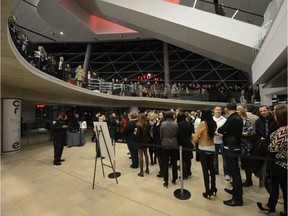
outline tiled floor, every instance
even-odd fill
[[[126,144],[116,143],[116,170],[122,174],[118,179],[119,184],[113,179],[108,178],[107,175],[112,172],[112,168],[104,167],[105,179],[102,174],[101,161],[97,160],[96,178],[94,191],[92,187],[95,156],[95,144],[90,141],[90,136],[88,136],[86,146],[79,147],[64,148],[63,158],[67,160],[60,166],[52,166],[53,150],[52,142],[47,140],[44,135],[43,141],[32,144],[22,145],[21,152],[2,155],[1,164],[2,171],[1,182],[1,216],[61,216],[128,215],[135,216],[188,215],[212,216],[264,215],[256,207],[256,201],[267,202],[268,195],[265,189],[259,189],[257,185],[258,181],[254,178],[254,186],[244,189],[244,207],[230,207],[223,205],[223,201],[231,198],[223,189],[230,186],[221,173],[216,177],[218,191],[217,196],[210,200],[203,198],[204,187],[200,163],[193,161],[192,166],[192,178],[184,181],[184,188],[191,192],[191,198],[187,200],[180,200],[174,197],[174,191],[180,187],[180,181],[175,185],[170,184],[168,189],[162,186],[163,180],[156,177],[158,170],[158,164],[150,167],[150,173],[142,178],[137,176],[139,170],[130,168],[129,156]],[[284,207],[277,205],[279,211]],[[107,158],[102,161],[109,164]]]

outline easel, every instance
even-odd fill
[[[101,123],[103,122],[98,122],[94,123],[96,130],[96,138],[98,141],[98,145],[96,145],[96,152],[94,168],[93,180],[93,184],[92,189],[94,189],[95,183],[96,174],[97,158],[97,152],[101,152],[100,159],[101,157],[101,164],[103,176],[105,179],[104,166],[106,166],[112,168],[114,176],[115,176],[116,183],[118,184],[118,180],[115,171],[112,161],[111,156],[111,151],[108,146],[106,140],[103,129]],[[107,153],[108,154],[104,156],[108,156],[110,163],[110,165],[104,164],[103,161],[103,157],[102,159],[103,154],[105,154]],[[101,146],[103,147],[104,144],[106,152],[105,151],[101,151]],[[107,125],[106,123],[106,127],[107,129]],[[103,150],[105,149],[102,148],[102,149]],[[103,123],[105,123],[104,121]]]

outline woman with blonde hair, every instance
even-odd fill
[[[149,137],[149,129],[148,122],[146,116],[142,113],[137,117],[136,128],[136,141],[138,145],[139,163],[140,167],[140,171],[137,176],[144,177],[143,166],[144,161],[143,160],[143,156],[145,157],[145,161],[146,167],[145,173],[149,174],[149,166],[148,168],[149,163],[147,150],[147,146]]]
[[[238,115],[242,118],[243,122],[242,136],[241,145],[241,154],[244,155],[250,155],[252,151],[253,145],[252,140],[253,132],[254,130],[252,121],[247,117],[246,111],[244,107],[242,106],[237,106],[237,111]],[[252,162],[250,158],[241,158],[241,166],[244,170],[246,175],[246,181],[241,185],[244,187],[248,187],[253,185],[252,178],[252,166],[251,162]]]
[[[82,83],[84,75],[84,71],[82,67],[82,65],[79,65],[76,70],[76,72],[75,70],[76,74],[75,77],[77,82],[77,86],[82,87]]]

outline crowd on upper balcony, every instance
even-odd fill
[[[259,86],[240,86],[236,84],[229,86],[225,84],[219,85],[215,85],[212,83],[199,83],[195,81],[182,83],[178,82],[165,83],[162,81],[151,80],[150,77],[136,81],[125,78],[122,80],[112,78],[109,80],[102,79],[96,71],[92,71],[88,69],[86,74],[81,63],[73,69],[70,64],[66,62],[64,56],[60,54],[56,56],[52,56],[46,52],[44,46],[38,45],[30,41],[23,31],[17,26],[17,17],[11,14],[8,19],[8,24],[11,37],[16,47],[23,57],[32,65],[43,72],[69,83],[98,92],[122,96],[156,97],[157,98],[171,98],[195,100],[206,101],[229,102],[234,102],[244,104],[258,102],[260,101],[260,93]]]

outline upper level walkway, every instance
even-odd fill
[[[83,106],[106,107],[140,107],[166,109],[178,107],[185,109],[193,110],[200,109],[204,107],[212,107],[216,105],[226,106],[226,103],[199,101],[183,100],[159,98],[141,97],[119,96],[111,95],[99,92],[96,92],[76,86],[51,76],[37,69],[26,61],[17,50],[11,38],[6,25],[2,25],[1,33],[2,37],[2,72],[1,76],[2,88],[2,98],[18,98],[29,103],[42,103],[54,105],[70,105]],[[6,13],[8,19],[9,14]]]

